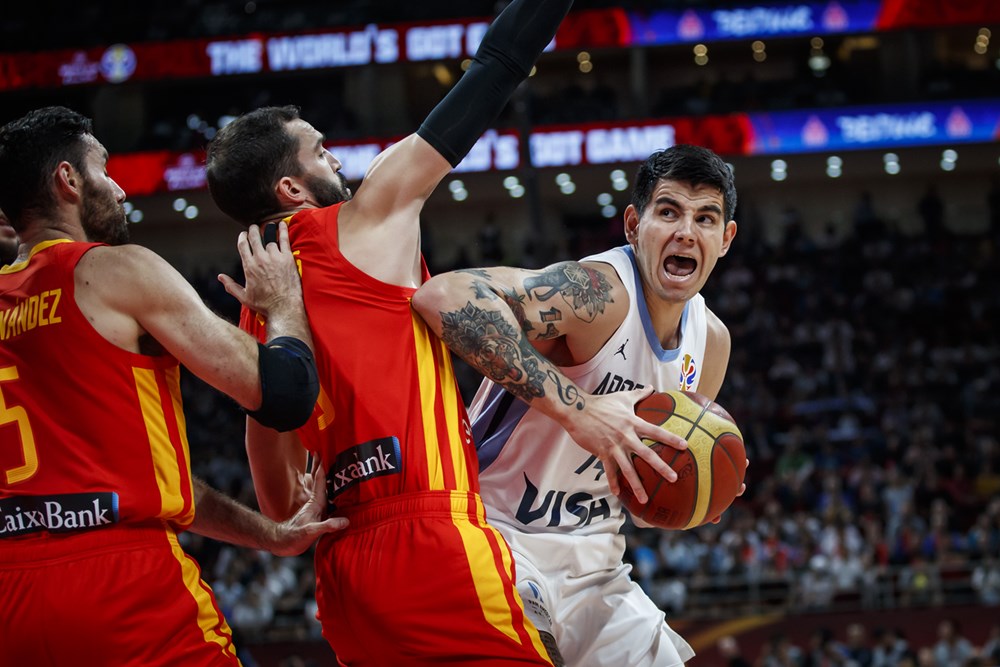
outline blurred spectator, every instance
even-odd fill
[[[962,635],[957,622],[949,618],[945,618],[938,624],[938,640],[933,649],[933,657],[937,667],[963,667],[974,654],[973,645]]]
[[[730,635],[726,635],[719,640],[717,646],[719,653],[724,658],[726,667],[751,667],[751,665],[743,656],[735,638]]]

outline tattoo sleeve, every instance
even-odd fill
[[[559,295],[566,304],[570,306],[575,316],[587,322],[593,321],[597,316],[605,311],[606,304],[613,303],[610,283],[601,272],[583,266],[577,262],[564,262],[553,266],[538,275],[526,279],[523,284],[526,294],[540,302],[547,301]]]
[[[521,331],[506,319],[499,309],[488,310],[478,307],[470,301],[460,311],[441,312],[442,328],[441,339],[448,347],[478,370],[516,396],[527,402],[546,395],[546,379],[554,385],[556,394],[562,403],[584,409],[581,392],[571,383],[564,383],[550,362],[539,355]]]

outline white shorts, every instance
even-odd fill
[[[557,570],[542,556],[537,562],[518,547],[516,537],[510,543],[515,558],[518,590],[523,600],[526,614],[541,632],[552,635],[567,667],[671,667],[682,665],[694,656],[694,651],[687,642],[667,625],[664,614],[629,576],[631,566],[622,564],[616,570],[605,570],[580,576]],[[536,566],[535,562],[546,564],[547,575]]]

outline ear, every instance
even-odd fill
[[[307,201],[308,193],[297,179],[287,176],[281,178],[275,187],[275,193],[279,201],[283,208],[288,207],[292,208],[300,206]]]
[[[633,205],[629,204],[626,208],[624,214],[624,230],[627,241],[632,245],[637,245],[639,216],[637,211]]]
[[[73,165],[66,161],[62,161],[57,165],[53,174],[53,178],[55,193],[58,198],[73,203],[80,201],[83,185],[83,178]]]
[[[725,256],[730,248],[731,243],[737,232],[737,223],[731,219],[726,225],[723,235],[723,240],[719,256]]]

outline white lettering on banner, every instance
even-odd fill
[[[520,162],[519,155],[519,143],[516,135],[501,135],[491,130],[484,133],[461,162],[455,167],[454,172],[480,172],[495,169],[505,170],[518,168]]]
[[[713,11],[712,15],[721,36],[741,37],[751,35],[777,34],[806,32],[812,30],[815,24],[812,14],[812,8],[804,5],[778,8],[757,7],[746,9],[724,10]]]
[[[226,75],[246,73],[256,73],[262,71],[262,43],[256,39],[247,40],[212,42],[208,44],[206,50],[210,60],[211,75]]]
[[[267,50],[269,66],[272,71],[283,71],[370,64],[373,60],[381,63],[392,62],[398,58],[398,34],[393,30],[380,30],[373,24],[359,31],[342,33],[277,37],[267,40]]]
[[[176,166],[165,169],[164,177],[169,191],[205,188],[206,183],[206,175],[205,166],[198,164],[194,156],[190,154],[182,154],[179,158]]]
[[[386,29],[382,30],[377,30],[374,41],[374,59],[376,63],[393,63],[399,61],[399,34],[397,30],[393,29]]]
[[[85,52],[79,51],[74,54],[72,60],[59,66],[58,71],[60,77],[63,85],[67,85],[93,82],[97,79],[100,69],[100,64],[89,60]]]
[[[890,140],[896,141],[907,139],[930,138],[936,136],[937,132],[934,114],[928,111],[903,115],[883,113],[853,116],[840,116],[835,121],[840,128],[845,142],[850,143],[869,143]]]
[[[330,147],[330,151],[342,165],[341,173],[349,180],[358,180],[362,179],[374,158],[381,152],[382,148],[379,144],[361,144],[359,145],[345,145]]]
[[[464,29],[463,25],[435,25],[437,26],[414,27],[407,31],[406,38],[407,57],[411,61],[457,58],[462,55]]]
[[[599,164],[615,162],[628,162],[646,159],[653,151],[672,147],[675,142],[675,128],[671,125],[596,129],[586,132],[586,161],[591,164]]]
[[[479,22],[470,24],[466,27],[465,44],[465,55],[471,56],[475,54],[489,26],[487,22]]]
[[[530,149],[532,165],[539,168],[544,167],[575,165],[581,164],[583,157],[583,143],[586,135],[581,131],[564,131],[562,132],[537,132],[530,137]]]

